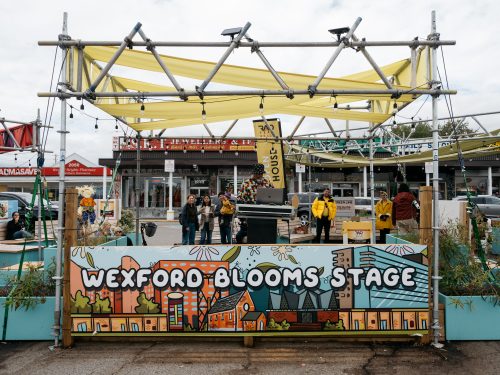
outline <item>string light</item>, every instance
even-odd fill
[[[95,126],[95,130],[98,130],[98,118],[96,118]]]
[[[207,116],[206,113],[205,106],[205,102],[203,101],[201,102],[202,106],[202,110],[201,115],[203,121],[205,121]]]
[[[70,113],[69,118],[71,119],[74,117],[73,114],[72,110],[73,108],[70,104]]]
[[[118,122],[116,118],[115,121],[115,130],[118,130],[119,129],[118,124]]]
[[[264,96],[261,96],[261,101],[259,105],[259,111],[262,115],[264,112]]]

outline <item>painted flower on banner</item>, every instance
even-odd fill
[[[385,251],[391,253],[395,255],[400,256],[411,254],[414,254],[415,252],[413,248],[407,245],[403,244],[395,244],[397,245],[392,245],[386,248]]]
[[[290,259],[293,263],[297,263],[294,257],[290,254],[288,254],[292,252],[292,247],[288,246],[274,246],[270,248],[273,253],[273,256],[277,256],[280,261],[284,260],[288,260]]]
[[[260,250],[261,246],[248,246],[248,247],[250,251],[250,256],[259,255],[260,255]]]
[[[210,246],[200,245],[201,246],[196,246],[191,249],[189,253],[191,255],[196,254],[196,259],[199,260],[212,260],[212,258],[211,254],[218,255],[219,255],[219,251],[215,248]]]

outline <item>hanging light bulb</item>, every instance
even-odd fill
[[[95,126],[95,130],[98,130],[98,118],[96,118]]]
[[[238,144],[236,147],[235,156],[238,156],[239,154],[238,150],[239,148]]]
[[[115,130],[118,130],[119,129],[118,124],[118,122],[116,118],[115,121]]]
[[[72,111],[73,108],[70,104],[70,113],[69,118],[72,119],[74,117]]]
[[[223,152],[222,144],[219,148],[219,153],[222,154]]]
[[[205,102],[202,101],[201,103],[202,105],[202,109],[201,116],[203,121],[207,120],[206,119],[206,113],[205,106]]]
[[[31,160],[29,160],[28,165],[30,168],[31,166]]]
[[[183,153],[187,153],[187,149],[185,145],[183,148]]]
[[[204,146],[202,146],[201,151],[202,155],[203,154],[205,153],[205,149]]]
[[[396,125],[396,121],[394,116],[392,124],[395,125]]]
[[[14,154],[15,156],[14,160],[17,161],[17,154]]]
[[[143,103],[142,101],[140,108],[140,112],[141,116],[144,115],[145,109],[144,101]]]
[[[168,151],[167,148],[164,152],[165,155],[168,155]]]
[[[259,111],[262,115],[264,112],[264,96],[261,96],[261,101],[259,105]]]
[[[254,150],[256,153],[258,149],[257,148],[257,141],[254,141]]]
[[[336,109],[338,108],[338,105],[336,96],[334,96],[335,102],[333,108]]]
[[[151,152],[152,148],[151,140],[148,140],[148,148]]]
[[[81,98],[82,102],[80,106],[80,110],[84,110],[84,107],[85,109],[83,102],[83,98],[82,100]]]

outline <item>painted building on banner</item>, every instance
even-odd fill
[[[112,170],[108,168],[93,163],[79,155],[75,153],[67,157],[65,168],[65,175],[66,187],[75,187],[85,185],[93,185],[95,190],[95,194],[94,198],[98,199],[103,197],[102,193],[104,186],[108,190],[112,181]],[[0,191],[19,192],[33,192],[33,188],[36,174],[36,168],[32,167],[0,167]],[[59,164],[42,167],[42,175],[47,182],[49,200],[58,200]],[[114,190],[118,196],[120,191],[115,188],[120,188],[120,183],[118,179]]]

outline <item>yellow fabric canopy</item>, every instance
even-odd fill
[[[97,107],[114,116],[123,118],[134,130],[152,130],[202,124],[200,99],[194,97],[184,102],[175,97],[162,102],[145,102],[146,110],[143,114],[137,101],[141,92],[154,91],[175,92],[174,87],[108,75],[96,88],[96,92],[138,92],[138,98],[98,98],[93,102]],[[387,95],[347,95],[331,97],[296,95],[294,99],[279,97],[266,97],[264,101],[264,116],[290,115],[380,123],[386,121],[392,114],[392,104],[394,100]],[[220,122],[246,118],[260,118],[260,97],[220,96],[204,98],[207,115],[206,123]],[[228,85],[264,89],[281,89],[268,70],[224,64],[211,81]],[[373,89],[382,90],[386,88],[374,70],[368,70],[341,78],[324,78],[318,88],[331,90],[348,89]],[[83,51],[83,77],[80,90],[85,91],[101,72],[101,67],[97,62],[107,62],[116,51],[116,47],[102,47],[88,46]],[[203,81],[216,63],[162,55],[161,58],[173,74]],[[150,51],[125,50],[116,62],[117,65],[156,72],[164,72]],[[382,72],[399,85],[394,84],[394,88],[409,91],[411,65],[408,58],[381,67]],[[280,75],[291,89],[304,89],[315,80],[315,76],[281,72]],[[78,79],[78,49],[73,47],[70,51],[70,65],[68,72],[71,89],[76,90]],[[371,111],[333,109],[334,102],[341,104],[360,102],[370,101],[372,105]],[[422,63],[417,68],[417,87],[427,84]],[[398,106],[404,106],[416,98],[409,93],[397,99]],[[418,55],[418,61],[426,61],[424,48]],[[169,81],[165,75],[164,80]]]

